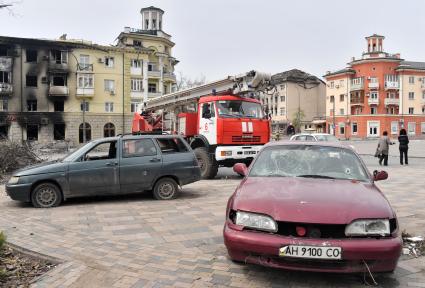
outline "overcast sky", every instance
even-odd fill
[[[384,49],[392,54],[400,51],[402,58],[413,61],[425,61],[425,23],[424,19],[425,1],[418,0],[402,1],[391,0],[383,1],[358,0],[354,1],[330,0],[298,0],[294,1],[272,0],[154,0],[150,1],[122,0],[23,0],[14,6],[15,16],[11,16],[7,10],[0,8],[0,35],[54,39],[65,33],[71,38],[85,39],[101,44],[113,44],[116,37],[126,26],[140,28],[141,24],[140,8],[153,5],[164,10],[163,30],[172,35],[172,39],[176,44],[172,54],[181,62],[175,68],[194,79],[204,74],[209,81],[255,69],[270,73],[275,73],[296,68],[318,76],[324,75],[326,71],[343,68],[352,56],[359,57],[366,47],[365,36],[375,33],[385,35]],[[15,0],[0,0],[0,4],[10,2]]]

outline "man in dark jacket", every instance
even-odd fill
[[[293,123],[290,123],[287,128],[287,135],[290,136],[295,134],[295,127],[291,124]]]
[[[400,132],[400,134],[398,138],[399,143],[400,159],[400,164],[403,165],[403,159],[404,157],[405,164],[408,165],[408,146],[409,140],[405,129],[401,129]]]

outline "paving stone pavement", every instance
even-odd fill
[[[223,170],[227,179],[201,181],[184,187],[179,199],[171,201],[154,201],[148,194],[119,197],[76,199],[68,201],[62,206],[52,209],[35,209],[28,205],[10,200],[4,193],[4,187],[0,187],[0,229],[6,232],[9,242],[30,250],[64,260],[61,264],[34,283],[33,287],[246,287],[364,287],[362,276],[297,272],[291,272],[252,265],[234,264],[229,260],[223,243],[222,232],[226,202],[240,180],[227,170]],[[415,235],[425,235],[425,159],[412,159],[410,166],[399,166],[394,159],[390,159],[390,165],[386,169],[389,173],[389,179],[378,183],[398,214],[401,228]],[[410,259],[404,257],[393,275],[377,277],[379,287],[425,287],[425,257]],[[378,169],[375,158],[364,156],[370,170]]]

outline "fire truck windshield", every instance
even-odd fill
[[[264,117],[264,114],[261,105],[258,103],[251,102],[238,100],[221,100],[216,102],[219,117],[224,118],[255,118],[260,119]]]

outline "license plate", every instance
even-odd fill
[[[256,151],[244,151],[244,154],[247,155],[252,155],[256,154]]]
[[[321,247],[313,246],[291,245],[290,245],[279,248],[279,256],[284,257],[309,258],[307,259],[329,259],[333,260],[337,259],[341,259],[342,255],[342,251],[341,247]]]

